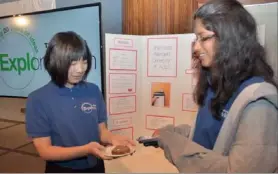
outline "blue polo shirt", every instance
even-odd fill
[[[207,94],[205,99],[204,106],[199,109],[197,116],[194,134],[193,139],[193,141],[199,144],[208,149],[213,149],[215,143],[223,123],[234,101],[238,95],[243,89],[252,84],[262,82],[264,81],[264,79],[260,77],[253,77],[246,80],[239,86],[238,90],[234,92],[231,98],[229,99],[221,113],[221,119],[219,120],[215,119],[210,110],[211,100],[214,98],[215,94],[213,90],[209,87],[206,94]]]
[[[106,122],[107,116],[106,107],[101,93],[99,89],[95,84],[84,82],[76,85],[72,88],[68,88],[66,87],[60,88],[52,82],[49,82],[48,84],[33,92],[28,96],[26,110],[26,128],[28,135],[33,138],[42,137],[50,137],[53,146],[70,147],[84,145],[92,141],[99,142],[100,140],[98,125],[99,123]],[[95,166],[97,162],[97,158],[89,155],[90,156],[82,157],[77,159],[65,161],[48,161],[46,162],[58,164],[63,167],[68,167],[74,169],[86,169]]]

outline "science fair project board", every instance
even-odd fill
[[[196,82],[195,76],[191,67],[192,51],[192,43],[195,38],[194,34],[172,35],[146,36],[119,35],[113,34],[106,34],[106,101],[109,118],[108,121],[108,127],[112,132],[124,135],[134,139],[142,135],[151,135],[156,129],[169,124],[175,125],[185,123],[192,124],[195,118],[197,107],[193,100],[192,95]]]

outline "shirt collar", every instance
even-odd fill
[[[60,87],[57,85],[52,81],[50,81],[49,84],[53,89],[61,95],[67,95],[67,96],[69,95],[70,96],[79,91],[83,88],[85,83],[83,82],[81,82],[75,85],[71,88],[65,87],[67,86]]]

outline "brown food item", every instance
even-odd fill
[[[127,146],[121,145],[119,145],[115,147],[112,149],[112,155],[120,155],[130,153],[130,148]]]

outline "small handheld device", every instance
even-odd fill
[[[151,146],[158,147],[158,139],[157,137],[147,136],[139,136],[141,137],[137,138],[137,140],[140,144],[144,144],[144,146]]]

